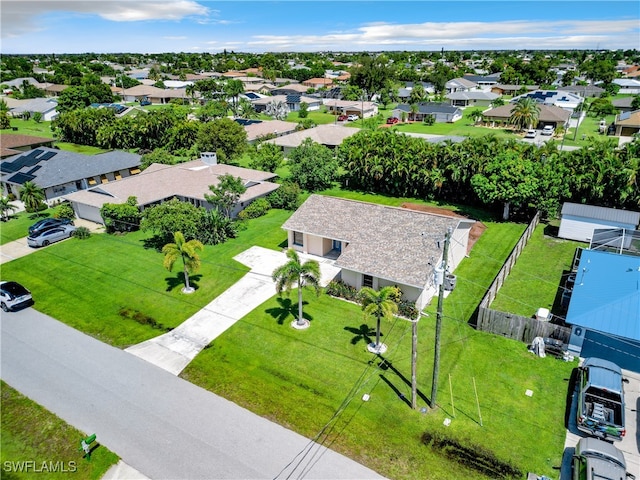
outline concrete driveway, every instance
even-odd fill
[[[25,235],[25,237],[19,239],[0,246],[0,264],[6,263],[34,252],[46,247],[35,248],[29,247]],[[93,233],[98,233],[104,231],[104,226],[99,224],[82,219],[75,219],[74,224],[78,227],[83,226],[89,229]]]
[[[625,394],[625,420],[626,434],[622,441],[613,442],[615,446],[623,452],[627,465],[627,471],[640,479],[640,416],[637,411],[640,407],[640,374],[623,369],[623,377],[630,381],[624,384]],[[576,424],[577,394],[577,389],[575,389],[572,396],[572,403],[570,412],[561,472],[561,480],[571,480],[571,458],[575,451],[575,446],[584,435],[578,431]]]
[[[271,276],[273,271],[279,266],[287,262],[286,253],[254,246],[233,258],[250,267],[251,271],[202,309],[170,332],[130,347],[125,350],[175,375],[179,374],[195,357],[199,352],[236,322],[277,293]],[[315,259],[319,261],[321,272],[321,284],[324,286],[336,276],[339,270],[331,260],[300,254],[301,260]]]

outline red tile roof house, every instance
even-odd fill
[[[451,227],[452,233],[448,257],[449,272],[453,272],[467,253],[470,230],[475,221],[461,217],[447,216],[314,194],[310,196],[283,225],[288,234],[288,246],[300,252],[335,260],[334,265],[341,268],[339,276],[341,280],[357,289],[368,286],[377,290],[386,286],[395,285],[401,289],[404,299],[416,303],[417,308],[422,310],[436,293],[434,278],[435,267],[441,265],[443,253],[443,241],[447,228]]]
[[[147,207],[175,198],[192,203],[196,206],[210,209],[214,207],[206,201],[204,195],[210,193],[209,186],[219,184],[219,176],[227,174],[242,178],[248,190],[241,196],[232,213],[233,217],[256,199],[267,195],[278,188],[278,184],[270,182],[276,175],[271,173],[223,164],[206,164],[201,159],[172,166],[153,164],[138,175],[65,196],[72,204],[77,216],[100,224],[104,223],[99,210],[106,203],[123,204],[131,196],[137,197],[138,205],[141,210]]]

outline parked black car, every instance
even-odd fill
[[[37,236],[41,232],[49,229],[50,228],[58,227],[64,225],[73,225],[73,222],[69,219],[50,218],[46,218],[39,221],[30,226],[28,230],[29,236]]]

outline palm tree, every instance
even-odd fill
[[[375,316],[377,320],[376,335],[376,340],[375,344],[370,344],[368,348],[371,352],[380,354],[386,350],[386,346],[380,343],[380,326],[382,318],[388,318],[397,312],[398,306],[395,300],[399,293],[397,287],[387,286],[378,291],[368,287],[363,287],[359,293],[359,301],[366,316],[367,315]]]
[[[7,221],[8,219],[8,212],[12,211],[17,210],[16,206],[10,203],[10,201],[8,197],[0,197],[0,215],[3,221]]]
[[[303,316],[302,289],[306,286],[310,286],[314,288],[317,294],[321,293],[319,284],[320,278],[320,267],[318,262],[314,260],[309,260],[302,264],[296,250],[289,249],[286,254],[289,259],[287,263],[275,269],[272,275],[273,280],[276,282],[276,289],[279,295],[284,291],[289,292],[292,288],[294,284],[298,284],[298,318],[295,324],[295,328],[305,328],[310,324]]]
[[[44,206],[45,195],[43,190],[33,182],[27,180],[19,191],[20,200],[25,204],[25,210],[29,213],[40,211]]]
[[[515,104],[510,117],[509,122],[520,127],[520,131],[526,128],[530,129],[533,128],[533,125],[537,125],[540,113],[540,109],[536,101],[531,98],[522,98],[515,103]]]
[[[184,236],[181,232],[174,232],[174,243],[168,243],[163,247],[162,252],[165,255],[163,263],[164,267],[171,271],[176,260],[180,257],[182,258],[185,281],[185,288],[181,289],[183,293],[191,293],[195,290],[190,286],[189,279],[189,273],[194,273],[200,268],[200,259],[197,252],[203,250],[203,244],[199,241],[194,239],[187,242]]]

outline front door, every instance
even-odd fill
[[[333,240],[332,243],[332,249],[338,252],[341,252],[341,244],[342,242],[337,240]]]

